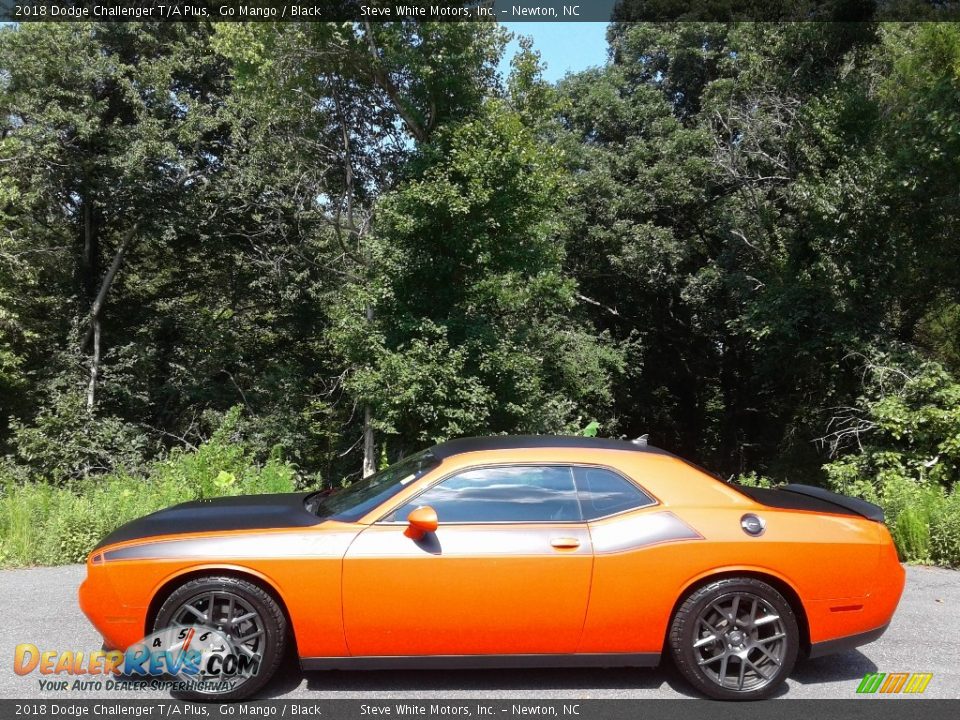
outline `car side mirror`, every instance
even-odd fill
[[[415,540],[420,540],[426,534],[436,531],[438,524],[438,517],[436,512],[431,506],[422,506],[413,510],[409,515],[407,519],[408,525],[404,532],[405,537]]]

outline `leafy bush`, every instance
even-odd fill
[[[141,428],[115,417],[87,414],[83,400],[77,393],[53,393],[53,398],[40,411],[29,425],[13,420],[11,424],[16,462],[51,483],[63,484],[95,474],[116,472],[122,469],[128,471],[142,471],[146,466],[146,458],[154,457],[159,449],[158,443]]]
[[[960,567],[960,493],[955,488],[944,500],[934,508],[930,520],[930,549],[932,558],[938,563],[951,566]]]
[[[926,362],[913,365],[908,361],[900,364],[868,363],[864,393],[855,407],[845,410],[833,420],[833,432],[827,437],[838,460],[824,467],[832,484],[845,489],[848,482],[870,479],[876,492],[892,478],[905,478],[920,484],[931,483],[949,488],[960,479],[960,383],[938,363]],[[858,492],[869,492],[866,488],[857,487]]]
[[[930,521],[931,509],[938,505],[940,498],[936,489],[918,485],[904,478],[889,478],[881,489],[881,493],[875,499],[884,509],[887,520],[901,559],[919,562],[930,562]]]
[[[245,447],[232,441],[240,411],[231,411],[218,431],[195,451],[174,453],[169,457],[150,466],[145,477],[132,476],[121,472],[77,481],[64,485],[49,483],[25,483],[6,477],[0,491],[0,565],[10,567],[81,562],[103,536],[128,521],[171,505],[200,498],[245,494],[287,492],[295,490],[296,472],[291,465],[274,456],[262,465],[254,463]]]
[[[754,471],[741,474],[735,480],[736,484],[748,487],[771,488],[775,485],[774,481],[767,477],[758,474]]]
[[[935,485],[921,485],[904,478],[894,478],[887,481],[874,501],[879,503],[884,509],[888,524],[902,560],[951,566],[960,566],[960,493],[956,489],[947,492]]]
[[[834,431],[828,437],[839,457],[824,467],[831,487],[838,492],[859,497],[883,506],[901,560],[960,566],[960,498],[957,482],[960,477],[960,383],[939,364],[928,362],[916,364],[908,362],[899,364],[868,364],[864,393],[856,406],[834,421]]]

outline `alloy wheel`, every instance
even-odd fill
[[[707,604],[697,616],[693,640],[694,657],[704,675],[722,688],[736,692],[756,691],[768,685],[776,676],[785,659],[788,639],[786,625],[772,604],[758,595],[746,592],[735,592],[723,595]]]
[[[219,590],[205,592],[182,603],[173,613],[172,622],[176,625],[198,625],[220,631],[230,639],[235,649],[257,663],[262,662],[265,643],[265,624],[257,610],[245,598],[233,593]],[[249,677],[241,677],[234,687],[238,687],[249,680]]]

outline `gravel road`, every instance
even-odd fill
[[[657,669],[587,669],[484,671],[302,672],[291,662],[265,690],[263,697],[309,699],[478,698],[505,699],[680,698],[693,694],[669,664]],[[794,698],[850,698],[866,672],[931,672],[935,674],[924,697],[960,699],[960,572],[909,566],[905,594],[888,632],[879,640],[856,651],[799,663],[781,697]],[[11,670],[15,645],[28,641],[43,649],[91,651],[100,647],[100,638],[77,607],[76,591],[85,571],[81,565],[52,568],[0,571],[0,657],[6,658],[0,671],[0,698],[94,699],[101,695],[81,692],[41,693],[36,673],[20,677]],[[159,697],[155,694],[111,693],[115,698]]]

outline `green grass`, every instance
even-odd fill
[[[901,559],[908,562],[956,567],[960,567],[960,492],[955,488],[948,491],[935,484],[917,482],[901,477],[891,477],[882,483],[878,496],[868,499],[881,505]]]
[[[64,487],[42,482],[26,483],[0,480],[0,568],[80,563],[102,537],[126,522],[174,504],[200,498],[242,494],[289,492],[295,489],[296,473],[289,464],[274,458],[261,465],[253,462],[242,447],[216,437],[193,453],[177,452],[151,466],[145,478],[119,474],[89,478]]]

